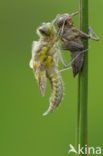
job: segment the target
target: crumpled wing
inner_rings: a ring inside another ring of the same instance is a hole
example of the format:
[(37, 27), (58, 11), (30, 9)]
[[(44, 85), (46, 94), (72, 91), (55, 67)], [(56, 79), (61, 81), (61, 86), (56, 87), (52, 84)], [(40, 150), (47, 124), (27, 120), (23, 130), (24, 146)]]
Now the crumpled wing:
[(47, 80), (46, 76), (46, 72), (44, 71), (40, 72), (39, 71), (38, 78), (38, 85), (40, 92), (41, 96), (44, 96), (45, 95), (46, 85), (46, 80), (47, 82), (46, 78)]
[(34, 60), (35, 56), (35, 52), (38, 51), (39, 51), (40, 47), (39, 45), (41, 44), (37, 41), (33, 41), (32, 46), (32, 56), (29, 63), (30, 68), (33, 69)]

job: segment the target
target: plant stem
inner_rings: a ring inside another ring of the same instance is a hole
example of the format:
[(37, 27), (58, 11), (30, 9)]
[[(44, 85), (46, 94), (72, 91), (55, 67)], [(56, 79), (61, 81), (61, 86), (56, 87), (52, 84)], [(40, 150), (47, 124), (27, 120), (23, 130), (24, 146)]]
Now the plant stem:
[[(80, 146), (85, 148), (85, 144), (87, 147), (88, 150), (88, 113), (87, 111), (88, 107), (88, 52), (87, 52), (85, 53), (84, 54), (84, 64), (82, 70), (79, 74), (78, 89), (78, 116), (77, 139), (77, 145), (80, 144)], [(80, 29), (84, 32), (88, 34), (88, 0), (79, 0), (80, 12)], [(87, 39), (83, 39), (84, 48), (87, 49), (88, 49), (88, 41)], [(78, 155), (88, 156), (88, 151), (87, 149), (87, 155), (84, 150), (83, 152), (86, 154), (80, 154)]]

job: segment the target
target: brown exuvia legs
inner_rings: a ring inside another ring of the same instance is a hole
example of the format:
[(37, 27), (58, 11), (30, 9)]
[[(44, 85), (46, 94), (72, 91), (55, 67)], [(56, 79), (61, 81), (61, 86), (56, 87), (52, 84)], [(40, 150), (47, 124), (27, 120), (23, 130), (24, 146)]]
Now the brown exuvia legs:
[(74, 77), (78, 74), (81, 69), (82, 69), (84, 60), (84, 52), (88, 51), (86, 50), (85, 50), (83, 45), (82, 38), (91, 39), (96, 41), (100, 40), (99, 39), (96, 35), (89, 26), (89, 34), (87, 34), (83, 32), (80, 30), (79, 30), (73, 26), (73, 24), (72, 17), (78, 13), (75, 13), (70, 15), (68, 14), (59, 15), (58, 18), (57, 16), (55, 21), (57, 24), (59, 29), (58, 32), (58, 36), (57, 38), (61, 40), (63, 44), (62, 43), (62, 48), (60, 49), (65, 50), (67, 50), (71, 52), (71, 62), (67, 65), (65, 64), (63, 59), (61, 55), (59, 57), (62, 64), (66, 69), (70, 64), (72, 64), (73, 74)]

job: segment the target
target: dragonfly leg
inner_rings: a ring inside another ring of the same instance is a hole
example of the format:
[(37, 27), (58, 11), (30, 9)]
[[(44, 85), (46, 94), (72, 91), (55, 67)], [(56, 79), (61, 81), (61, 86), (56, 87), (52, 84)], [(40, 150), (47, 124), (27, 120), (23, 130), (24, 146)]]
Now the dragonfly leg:
[(60, 61), (65, 68), (69, 67), (71, 64), (70, 62), (67, 66), (65, 63), (61, 55), (59, 54), (61, 53), (58, 54)]
[(73, 58), (71, 62), (70, 62), (66, 65), (61, 55), (60, 54), (59, 52), (58, 54), (59, 58), (62, 64), (65, 68), (69, 67), (79, 56), (80, 54), (88, 51), (88, 49), (86, 49), (81, 51), (75, 56), (77, 57)]
[[(91, 37), (91, 39), (95, 39), (97, 42), (99, 39), (99, 38), (93, 31), (89, 25), (89, 34)], [(92, 37), (93, 36), (95, 37)]]

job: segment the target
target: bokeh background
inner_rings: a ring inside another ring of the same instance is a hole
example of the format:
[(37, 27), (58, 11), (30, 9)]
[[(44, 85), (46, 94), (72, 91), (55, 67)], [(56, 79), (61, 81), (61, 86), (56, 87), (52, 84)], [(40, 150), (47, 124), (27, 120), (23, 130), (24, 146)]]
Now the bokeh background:
[[(76, 135), (77, 109), (77, 97), (78, 91), (77, 86), (78, 82), (78, 78), (73, 78), (71, 70), (67, 71), (61, 73), (64, 83), (65, 89), (65, 93), (64, 98), (59, 109), (53, 113), (45, 117), (42, 116), (49, 106), (49, 99), (51, 91), (49, 82), (48, 81), (45, 97), (41, 97), (39, 93), (38, 87), (32, 71), (29, 67), (29, 63), (31, 56), (31, 49), (32, 41), (38, 39), (38, 36), (36, 34), (36, 29), (42, 22), (46, 22), (50, 21), (59, 13), (70, 13), (74, 12), (78, 10), (78, 1), (74, 0), (55, 0), (50, 1), (46, 0), (1, 0), (0, 3), (0, 156), (46, 156), (68, 156), (69, 144), (75, 145)], [(102, 18), (103, 12), (103, 0), (89, 0), (89, 24), (100, 38), (100, 42), (89, 41), (90, 50), (89, 51), (89, 97), (88, 101), (89, 135), (89, 145), (94, 147), (103, 145), (103, 22)], [(74, 23), (78, 28), (78, 17), (74, 17)]]

